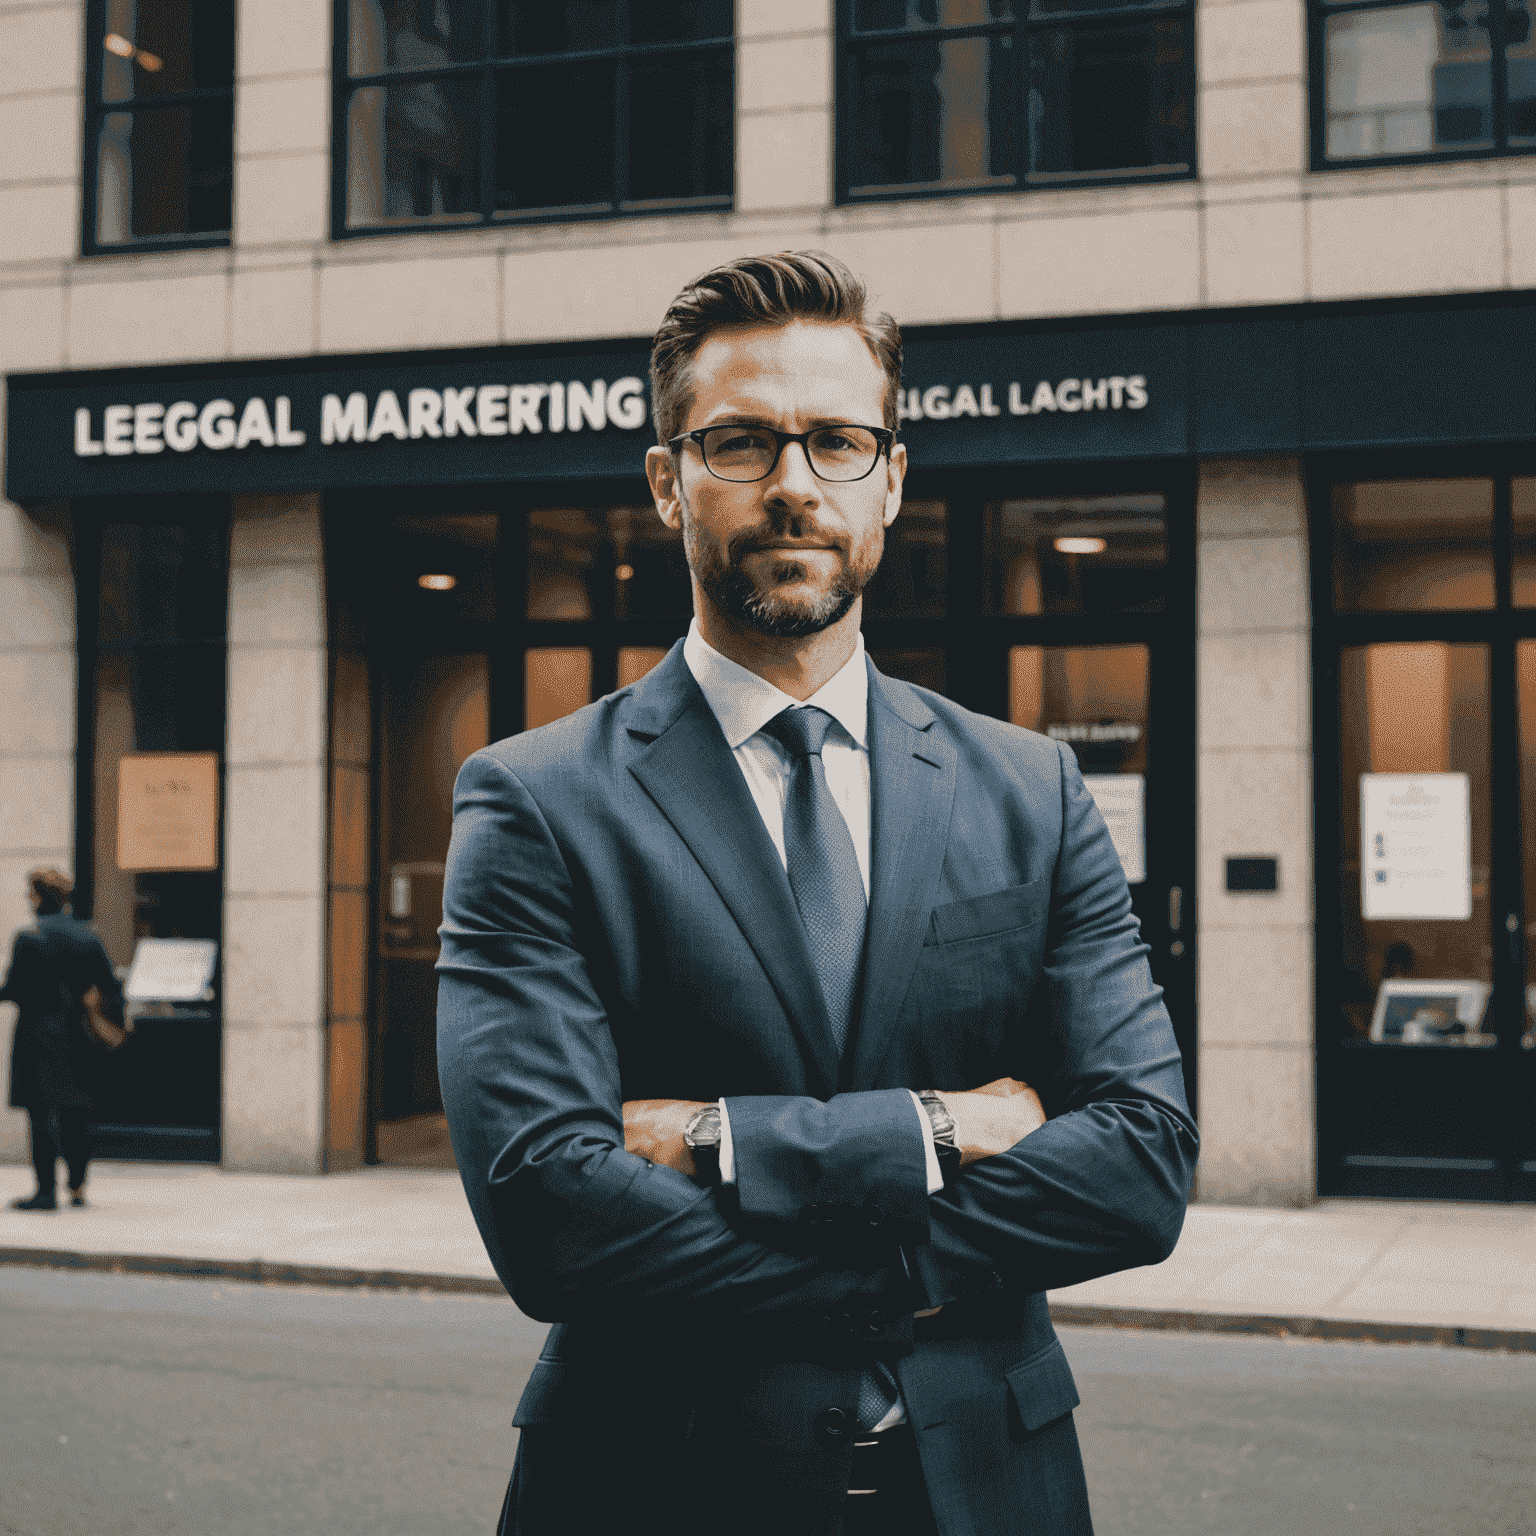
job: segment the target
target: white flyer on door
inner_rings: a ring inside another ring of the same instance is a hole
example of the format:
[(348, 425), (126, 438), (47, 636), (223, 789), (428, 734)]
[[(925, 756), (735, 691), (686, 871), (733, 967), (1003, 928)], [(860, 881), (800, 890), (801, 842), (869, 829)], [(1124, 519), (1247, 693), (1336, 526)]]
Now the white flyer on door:
[(1360, 781), (1362, 852), (1362, 908), (1364, 919), (1424, 919), (1467, 920), (1471, 915), (1471, 852), (1469, 776), (1463, 773), (1363, 774)]
[(1106, 823), (1129, 884), (1143, 883), (1146, 879), (1145, 850), (1144, 778), (1141, 774), (1096, 774), (1083, 777)]

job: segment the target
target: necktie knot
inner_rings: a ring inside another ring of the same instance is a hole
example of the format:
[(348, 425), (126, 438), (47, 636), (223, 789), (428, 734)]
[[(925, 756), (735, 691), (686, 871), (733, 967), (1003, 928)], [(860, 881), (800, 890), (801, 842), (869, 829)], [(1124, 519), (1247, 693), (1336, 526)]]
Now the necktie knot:
[(763, 726), (764, 731), (778, 741), (798, 760), (821, 752), (826, 738), (834, 722), (830, 714), (815, 706), (787, 708)]

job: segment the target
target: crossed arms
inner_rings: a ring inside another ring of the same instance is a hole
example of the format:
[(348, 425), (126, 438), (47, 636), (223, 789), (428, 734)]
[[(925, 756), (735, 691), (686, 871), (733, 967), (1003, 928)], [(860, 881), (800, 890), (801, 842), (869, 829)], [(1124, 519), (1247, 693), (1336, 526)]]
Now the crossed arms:
[[(729, 1101), (738, 1149), (770, 1146), (751, 1124), (756, 1110), (839, 1131), (827, 1144), (831, 1164), (878, 1140), (892, 1142), (885, 1178), (912, 1239), (910, 1274), (887, 1247), (817, 1253), (783, 1216), (799, 1215), (795, 1199), (739, 1212), (685, 1177), (669, 1143), (678, 1110), (630, 1115), (635, 1135), (655, 1135), (670, 1155), (648, 1158), (629, 1148), (617, 1047), (581, 935), (634, 923), (632, 892), (621, 886), (622, 855), (613, 858), (614, 910), (592, 912), (605, 886), (588, 867), (575, 876), (565, 854), (580, 834), (564, 821), (588, 813), (551, 780), (532, 790), (494, 751), (475, 755), (460, 773), (446, 886), (439, 1002), (439, 1074), (465, 1188), (492, 1261), (522, 1310), (543, 1321), (632, 1317), (664, 1325), (669, 1314), (694, 1326), (786, 1323), (835, 1308), (927, 1309), (1003, 1282), (1034, 1293), (1167, 1256), (1181, 1224), (1196, 1146), (1170, 1028), (1146, 969), (1114, 851), (1079, 777), (1063, 777), (1063, 847), (1054, 878), (1052, 931), (1035, 998), (1044, 1074), (1037, 1079), (1050, 1120), (1026, 1126), (1024, 1095), (945, 1094), (972, 1161), (942, 1194), (927, 1196), (923, 1144), (905, 1089), (839, 1095), (829, 1102), (743, 1098)], [(891, 1136), (900, 1106), (910, 1131)]]

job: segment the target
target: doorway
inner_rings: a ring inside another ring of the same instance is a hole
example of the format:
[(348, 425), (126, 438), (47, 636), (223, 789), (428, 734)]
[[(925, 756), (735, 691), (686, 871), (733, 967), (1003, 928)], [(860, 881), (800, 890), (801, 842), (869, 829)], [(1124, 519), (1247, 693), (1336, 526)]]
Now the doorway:
[(1319, 805), (1331, 811), (1319, 817), (1319, 1184), (1323, 1193), (1484, 1200), (1536, 1200), (1536, 977), (1531, 976), (1527, 893), (1536, 889), (1536, 478), (1473, 464), (1462, 474), (1441, 460), (1411, 477), (1324, 476), (1313, 485), (1319, 576)]
[[(1029, 472), (1026, 495), (1018, 471), (926, 482), (915, 475), (866, 600), (865, 643), (881, 670), (1062, 741), (1073, 750), (1111, 828), (1181, 1047), (1193, 1106), (1195, 1053), (1193, 919), (1194, 795), (1193, 475), (1157, 465), (1140, 471)], [(547, 723), (644, 676), (688, 630), (692, 596), (680, 537), (660, 524), (641, 484), (556, 488), (503, 501), (498, 511), (395, 512), (380, 540), (370, 640), (377, 701), (379, 854), (371, 1079), (376, 1160), (418, 1166), (452, 1166), (435, 1070), (435, 971), (453, 782), (462, 760), (488, 741)]]

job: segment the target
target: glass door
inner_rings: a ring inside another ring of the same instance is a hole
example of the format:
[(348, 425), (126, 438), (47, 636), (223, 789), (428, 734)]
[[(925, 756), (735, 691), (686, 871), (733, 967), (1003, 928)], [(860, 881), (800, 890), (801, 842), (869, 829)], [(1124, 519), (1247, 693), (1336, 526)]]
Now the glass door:
[(1528, 974), (1527, 892), (1536, 888), (1536, 644), (1536, 615), (1517, 606), (1536, 596), (1522, 569), (1514, 507), (1524, 505), (1536, 483), (1515, 476), (1428, 476), (1412, 479), (1339, 481), (1317, 489), (1331, 511), (1321, 567), (1319, 764), (1330, 758), (1337, 816), (1319, 818), (1319, 1185), (1323, 1193), (1493, 1200), (1536, 1198), (1534, 978)]

